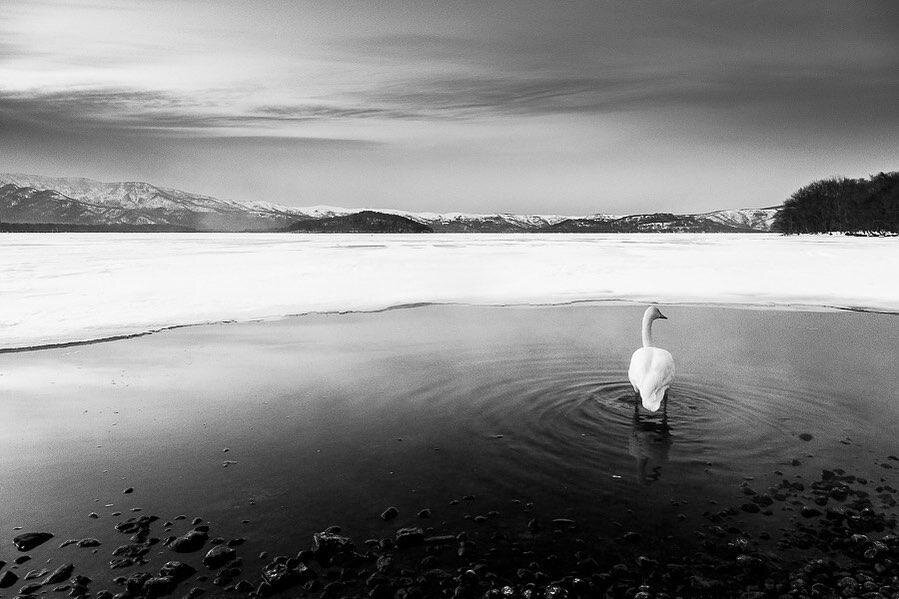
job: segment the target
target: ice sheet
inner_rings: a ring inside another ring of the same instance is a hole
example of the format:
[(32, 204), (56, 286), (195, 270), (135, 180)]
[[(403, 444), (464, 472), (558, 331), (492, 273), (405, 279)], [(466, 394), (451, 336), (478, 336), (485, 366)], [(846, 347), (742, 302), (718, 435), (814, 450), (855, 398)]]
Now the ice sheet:
[(485, 304), (560, 303), (585, 300), (622, 300), (643, 302), (826, 306), (899, 311), (899, 240), (835, 236), (784, 237), (771, 234), (500, 235), (496, 234), (360, 235), (232, 234), (69, 234), (0, 234), (0, 349), (79, 341), (137, 333), (175, 325), (272, 317), (309, 312), (371, 310), (422, 302), (451, 302)]

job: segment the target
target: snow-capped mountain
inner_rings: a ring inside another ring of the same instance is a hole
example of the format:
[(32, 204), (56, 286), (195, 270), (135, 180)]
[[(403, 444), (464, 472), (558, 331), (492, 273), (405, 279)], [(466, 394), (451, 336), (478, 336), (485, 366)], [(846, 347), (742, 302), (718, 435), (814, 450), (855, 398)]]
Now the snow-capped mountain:
[(726, 210), (722, 210), (696, 215), (728, 226), (738, 228), (744, 228), (762, 231), (770, 231), (776, 214), (780, 207), (773, 207), (755, 209), (750, 208)]
[(658, 214), (622, 216), (595, 214), (590, 216), (534, 215), (503, 213), (454, 213), (414, 212), (391, 209), (366, 209), (318, 205), (306, 207), (291, 207), (264, 201), (240, 202), (137, 182), (106, 183), (84, 178), (64, 178), (19, 174), (0, 174), (0, 222), (96, 226), (149, 226), (204, 231), (285, 230), (297, 222), (341, 217), (358, 214), (364, 210), (402, 217), (426, 226), (434, 232), (540, 232), (713, 231), (768, 231), (777, 208), (725, 210), (693, 215)]

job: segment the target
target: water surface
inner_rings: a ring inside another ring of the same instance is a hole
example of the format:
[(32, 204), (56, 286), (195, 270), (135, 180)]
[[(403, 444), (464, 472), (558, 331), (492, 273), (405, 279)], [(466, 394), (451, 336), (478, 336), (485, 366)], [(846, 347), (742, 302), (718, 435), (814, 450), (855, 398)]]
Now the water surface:
[[(881, 464), (896, 451), (899, 326), (896, 316), (847, 312), (772, 311), (705, 307), (664, 307), (668, 320), (655, 323), (655, 341), (673, 353), (679, 370), (665, 412), (650, 414), (637, 407), (625, 374), (630, 354), (639, 344), (642, 306), (577, 305), (545, 308), (426, 307), (369, 314), (319, 315), (268, 322), (193, 327), (122, 341), (0, 355), (0, 524), (0, 547), (9, 548), (14, 526), (52, 531), (59, 539), (97, 537), (110, 549), (121, 542), (111, 512), (138, 508), (167, 520), (181, 513), (211, 521), (217, 534), (248, 537), (246, 557), (263, 550), (292, 554), (308, 545), (310, 534), (336, 522), (355, 538), (387, 535), (429, 506), (436, 530), (452, 530), (471, 516), (497, 510), (508, 514), (512, 500), (531, 502), (544, 513), (577, 519), (597, 535), (613, 537), (628, 529), (689, 545), (702, 512), (738, 499), (741, 480), (764, 488), (782, 470), (787, 477), (813, 477), (823, 468), (841, 467), (875, 481), (893, 474)], [(107, 552), (77, 554), (86, 574), (99, 580), (111, 579)], [(795, 514), (781, 505), (769, 519), (746, 517), (745, 527), (774, 532)], [(32, 553), (38, 559), (64, 560), (52, 542)], [(377, 516), (388, 504), (398, 507), (401, 517), (388, 525)], [(477, 500), (451, 506), (449, 501), (470, 494)]]

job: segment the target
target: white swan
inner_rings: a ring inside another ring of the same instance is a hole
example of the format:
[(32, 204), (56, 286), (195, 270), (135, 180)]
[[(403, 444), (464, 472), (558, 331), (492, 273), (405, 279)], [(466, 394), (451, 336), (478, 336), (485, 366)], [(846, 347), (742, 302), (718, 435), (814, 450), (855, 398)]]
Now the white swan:
[(645, 409), (654, 412), (658, 410), (675, 374), (675, 369), (672, 355), (666, 350), (652, 346), (651, 323), (656, 319), (668, 319), (654, 306), (650, 306), (644, 313), (642, 324), (642, 339), (643, 347), (635, 351), (631, 359), (628, 375), (635, 392), (639, 393), (642, 400), (642, 404)]

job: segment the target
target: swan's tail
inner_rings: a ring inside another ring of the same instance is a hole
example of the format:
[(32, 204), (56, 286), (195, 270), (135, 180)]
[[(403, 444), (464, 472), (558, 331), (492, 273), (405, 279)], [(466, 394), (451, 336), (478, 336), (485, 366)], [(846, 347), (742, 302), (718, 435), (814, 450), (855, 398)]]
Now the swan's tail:
[(667, 390), (668, 389), (657, 389), (650, 393), (644, 393), (641, 391), (642, 404), (645, 409), (651, 412), (656, 412), (660, 406)]

